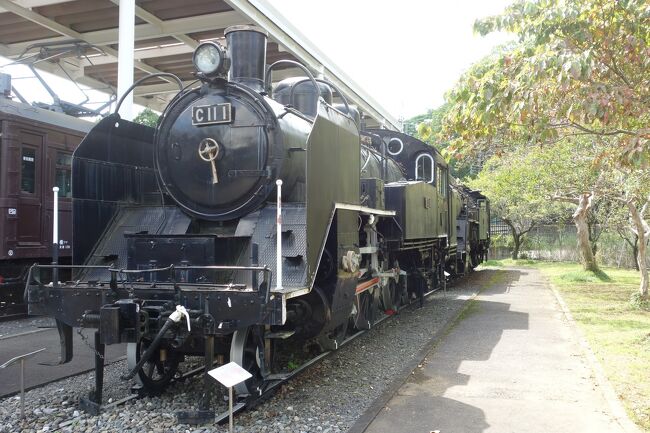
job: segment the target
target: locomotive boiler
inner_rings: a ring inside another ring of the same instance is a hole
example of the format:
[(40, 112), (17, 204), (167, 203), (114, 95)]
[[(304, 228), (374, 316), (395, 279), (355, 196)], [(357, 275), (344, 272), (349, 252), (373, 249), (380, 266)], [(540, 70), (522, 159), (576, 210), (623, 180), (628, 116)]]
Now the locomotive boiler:
[[(395, 311), (415, 294), (443, 285), (449, 272), (458, 272), (465, 256), (459, 253), (457, 219), (470, 204), (458, 194), (452, 207), (450, 179), (445, 162), (433, 148), (409, 136), (388, 130), (361, 130), (359, 112), (332, 83), (316, 78), (299, 63), (306, 76), (285, 80), (271, 89), (271, 72), (286, 60), (266, 66), (266, 34), (257, 27), (237, 26), (226, 29), (227, 50), (213, 41), (200, 44), (193, 57), (201, 85), (181, 90), (165, 109), (155, 129), (122, 120), (116, 113), (95, 125), (73, 155), (73, 282), (52, 281), (51, 271), (62, 266), (33, 266), (26, 289), (31, 313), (54, 315), (61, 338), (61, 363), (72, 359), (72, 327), (95, 329), (95, 349), (100, 355), (105, 344), (128, 343), (126, 380), (134, 377), (146, 392), (161, 392), (175, 376), (179, 365), (187, 356), (203, 356), (206, 372), (216, 363), (235, 361), (254, 376), (235, 388), (239, 396), (257, 395), (284, 370), (275, 360), (282, 357), (283, 341), (315, 345), (322, 350), (337, 349), (349, 332), (369, 328), (385, 313)], [(91, 409), (101, 403), (101, 380), (85, 405)], [(208, 417), (209, 385), (198, 416)], [(103, 369), (103, 357), (96, 356), (96, 371)], [(333, 103), (334, 93), (342, 103)]]

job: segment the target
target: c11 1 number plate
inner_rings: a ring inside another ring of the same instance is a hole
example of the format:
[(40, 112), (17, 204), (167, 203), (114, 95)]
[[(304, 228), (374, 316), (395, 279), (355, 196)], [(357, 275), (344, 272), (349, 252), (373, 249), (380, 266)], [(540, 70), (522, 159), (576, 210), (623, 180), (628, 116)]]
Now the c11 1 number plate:
[(221, 103), (223, 104), (218, 104), (202, 106), (196, 106), (192, 107), (192, 124), (196, 126), (230, 123), (232, 122), (232, 108), (230, 103)]

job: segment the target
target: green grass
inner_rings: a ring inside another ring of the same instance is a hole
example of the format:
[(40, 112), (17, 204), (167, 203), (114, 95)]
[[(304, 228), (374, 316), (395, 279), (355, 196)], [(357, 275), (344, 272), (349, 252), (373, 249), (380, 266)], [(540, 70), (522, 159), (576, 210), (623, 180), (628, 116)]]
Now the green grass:
[(485, 265), (494, 267), (515, 266), (531, 266), (539, 269), (558, 289), (571, 311), (574, 318), (584, 332), (593, 350), (631, 418), (646, 432), (650, 432), (650, 310), (647, 303), (640, 307), (630, 302), (630, 297), (638, 290), (639, 276), (636, 271), (611, 268), (604, 268), (598, 273), (584, 271), (578, 263), (543, 262), (527, 260), (500, 260), (488, 261)]
[(519, 259), (515, 260), (511, 259), (503, 259), (499, 260), (488, 260), (483, 263), (482, 266), (493, 267), (516, 266), (527, 266), (534, 265), (540, 262), (534, 260), (526, 259)]

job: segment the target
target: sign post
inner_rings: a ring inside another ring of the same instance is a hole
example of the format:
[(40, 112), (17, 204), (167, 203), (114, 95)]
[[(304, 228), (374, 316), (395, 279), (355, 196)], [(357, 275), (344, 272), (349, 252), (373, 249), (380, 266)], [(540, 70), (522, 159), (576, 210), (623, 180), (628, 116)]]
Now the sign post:
[(233, 433), (234, 426), (233, 415), (233, 386), (243, 382), (253, 376), (250, 373), (234, 362), (229, 363), (209, 371), (208, 374), (215, 379), (229, 390), (229, 432)]
[(41, 352), (47, 350), (44, 348), (25, 354), (18, 356), (13, 358), (1, 365), (0, 364), (0, 369), (6, 368), (16, 363), (20, 363), (20, 390), (21, 412), (21, 418), (25, 418), (25, 387), (24, 380), (25, 368), (25, 364), (27, 359), (32, 357)]
[[(59, 248), (58, 224), (58, 218), (59, 214), (58, 209), (58, 198), (59, 188), (55, 186), (52, 188), (53, 194), (53, 221), (52, 244), (52, 264), (57, 266), (58, 262)], [(55, 286), (58, 284), (58, 269), (54, 268), (52, 271), (52, 285)]]

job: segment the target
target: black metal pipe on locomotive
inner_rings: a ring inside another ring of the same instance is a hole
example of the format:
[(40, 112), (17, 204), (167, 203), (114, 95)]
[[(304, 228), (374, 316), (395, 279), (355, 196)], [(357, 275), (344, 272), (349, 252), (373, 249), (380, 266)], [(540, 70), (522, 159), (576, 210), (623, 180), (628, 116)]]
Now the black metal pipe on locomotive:
[(135, 366), (128, 374), (121, 377), (122, 380), (129, 380), (133, 378), (147, 361), (149, 360), (160, 344), (166, 332), (174, 325), (180, 322), (185, 315), (188, 325), (188, 332), (189, 330), (189, 316), (186, 310), (179, 306), (176, 311), (169, 316), (152, 342)]

